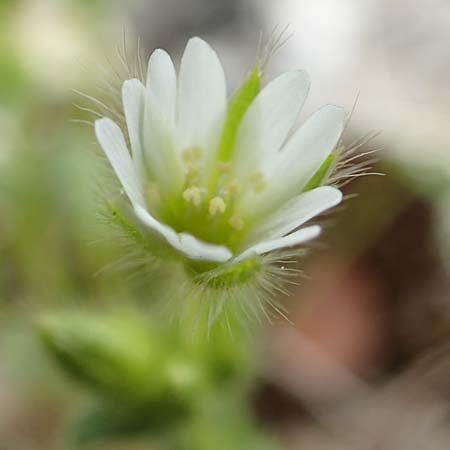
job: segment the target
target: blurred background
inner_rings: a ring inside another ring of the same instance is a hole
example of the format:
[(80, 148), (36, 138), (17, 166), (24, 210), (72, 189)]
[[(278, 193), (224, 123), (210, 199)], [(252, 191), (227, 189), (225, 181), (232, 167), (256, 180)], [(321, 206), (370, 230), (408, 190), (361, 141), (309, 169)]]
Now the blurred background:
[[(79, 122), (93, 117), (73, 104), (83, 103), (73, 89), (98, 96), (98, 86), (121, 44), (123, 28), (131, 41), (140, 37), (144, 55), (161, 46), (178, 58), (191, 35), (203, 36), (221, 55), (232, 92), (247, 73), (255, 59), (259, 37), (289, 25), (290, 38), (271, 60), (268, 79), (285, 70), (300, 68), (310, 72), (312, 91), (300, 121), (324, 103), (336, 103), (350, 110), (358, 101), (344, 140), (349, 144), (375, 130), (382, 133), (361, 148), (361, 152), (380, 148), (379, 161), (372, 170), (387, 175), (362, 177), (344, 188), (349, 198), (338, 213), (326, 218), (326, 233), (317, 248), (300, 264), (308, 276), (285, 302), (293, 324), (281, 320), (267, 326), (255, 352), (255, 372), (244, 396), (255, 423), (284, 449), (314, 450), (367, 449), (450, 449), (450, 60), (450, 3), (445, 0), (217, 0), (0, 0), (0, 449), (45, 450), (71, 448), (65, 444), (66, 425), (86, 398), (85, 389), (59, 372), (35, 337), (32, 323), (36, 313), (44, 309), (125, 303), (148, 298), (148, 290), (119, 271), (102, 273), (101, 268), (120, 257), (122, 250), (107, 229), (100, 226), (97, 211), (98, 176), (103, 169), (96, 152), (92, 127)], [(120, 438), (107, 445), (108, 449), (164, 448), (139, 438), (133, 442)], [(201, 437), (215, 427), (202, 422), (199, 427)], [(227, 436), (225, 421), (215, 425)], [(199, 443), (193, 450), (215, 447)]]

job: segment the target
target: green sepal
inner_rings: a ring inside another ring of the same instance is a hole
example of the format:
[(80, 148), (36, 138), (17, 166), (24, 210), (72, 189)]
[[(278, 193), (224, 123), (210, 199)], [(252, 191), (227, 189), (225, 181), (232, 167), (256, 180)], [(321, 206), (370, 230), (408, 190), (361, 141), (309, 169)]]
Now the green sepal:
[(227, 263), (216, 265), (203, 262), (191, 262), (187, 267), (186, 273), (189, 284), (183, 294), (183, 298), (178, 299), (178, 308), (176, 313), (182, 321), (192, 323), (193, 327), (205, 330), (209, 333), (216, 328), (226, 326), (231, 334), (243, 327), (248, 331), (249, 327), (257, 327), (263, 317), (269, 319), (273, 314), (278, 315), (282, 310), (277, 303), (275, 297), (275, 292), (288, 292), (282, 288), (283, 280), (289, 279), (297, 270), (278, 266), (279, 252), (272, 255), (255, 255), (237, 263), (232, 260)]
[(146, 243), (143, 237), (139, 231), (127, 217), (121, 209), (116, 205), (112, 203), (108, 203), (107, 207), (115, 224), (121, 228), (128, 238), (145, 247)]
[(234, 95), (230, 101), (223, 133), (220, 144), (218, 155), (218, 161), (229, 161), (232, 156), (237, 135), (238, 129), (244, 115), (260, 91), (261, 87), (261, 70), (259, 66), (256, 66), (252, 71), (246, 80), (240, 88)]
[(325, 184), (329, 176), (332, 171), (336, 161), (337, 161), (338, 154), (335, 150), (335, 152), (331, 153), (312, 177), (309, 181), (304, 189), (304, 192), (314, 189)]
[(106, 213), (109, 220), (116, 226), (120, 233), (131, 243), (135, 244), (137, 248), (152, 257), (167, 261), (180, 260), (180, 253), (170, 246), (162, 236), (138, 223), (135, 217), (127, 212), (127, 207), (110, 201), (106, 203)]
[(238, 263), (232, 262), (220, 264), (197, 261), (191, 261), (188, 267), (192, 270), (191, 274), (195, 282), (207, 285), (209, 287), (219, 289), (228, 289), (238, 285), (250, 282), (264, 269), (262, 258), (256, 255)]

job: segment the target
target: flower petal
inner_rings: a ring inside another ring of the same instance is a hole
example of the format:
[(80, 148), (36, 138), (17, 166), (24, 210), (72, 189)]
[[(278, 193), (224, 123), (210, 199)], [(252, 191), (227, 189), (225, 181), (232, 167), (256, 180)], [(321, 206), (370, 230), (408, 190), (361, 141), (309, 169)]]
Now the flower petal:
[(328, 186), (324, 186), (301, 194), (288, 202), (281, 208), (268, 217), (258, 226), (254, 229), (248, 239), (253, 242), (264, 239), (265, 240), (281, 237), (293, 230), (297, 228), (326, 210), (335, 206), (341, 202), (342, 198), (342, 194), (338, 189)]
[(303, 188), (333, 150), (336, 146), (341, 136), (344, 127), (345, 113), (343, 108), (332, 105), (326, 105), (313, 114), (307, 121), (293, 136), (279, 154), (278, 163), (273, 169), (274, 176), (283, 173), (283, 184), (288, 185), (287, 189), (294, 188), (297, 192)]
[(199, 240), (193, 236), (187, 233), (177, 233), (170, 227), (158, 221), (146, 210), (138, 205), (135, 205), (134, 209), (137, 217), (144, 224), (154, 231), (161, 235), (172, 247), (191, 259), (215, 262), (227, 262), (232, 256), (231, 251), (225, 247), (207, 243)]
[(192, 259), (223, 263), (229, 260), (233, 255), (231, 251), (226, 247), (208, 243), (199, 240), (193, 236), (187, 233), (180, 233), (181, 251), (187, 256)]
[(148, 172), (157, 182), (163, 193), (169, 193), (180, 190), (183, 180), (183, 174), (179, 155), (176, 144), (175, 123), (175, 116), (177, 89), (177, 82), (175, 69), (170, 56), (164, 51), (158, 48), (149, 59), (145, 98), (145, 110), (142, 134), (144, 142), (144, 156)]
[(173, 62), (168, 54), (163, 49), (158, 49), (154, 51), (149, 60), (146, 85), (147, 89), (151, 90), (159, 107), (159, 110), (172, 125), (175, 119), (176, 100), (177, 90), (177, 77)]
[(144, 96), (144, 87), (140, 81), (136, 79), (124, 81), (122, 88), (122, 101), (130, 140), (133, 159), (137, 172), (141, 177), (141, 181), (144, 182), (145, 170), (143, 159), (141, 138), (140, 134), (143, 114)]
[(189, 40), (181, 62), (179, 82), (178, 112), (180, 145), (182, 149), (187, 148), (198, 147), (206, 152), (215, 152), (220, 136), (227, 108), (226, 87), (225, 75), (222, 66), (216, 53), (206, 42), (197, 37)]
[(300, 193), (314, 174), (337, 145), (343, 130), (345, 114), (342, 108), (332, 105), (326, 105), (313, 114), (306, 122), (290, 139), (283, 149), (277, 153), (276, 158), (270, 157), (262, 162), (262, 170), (266, 183), (266, 189), (258, 193), (249, 191), (242, 199), (238, 208), (252, 216), (263, 215), (280, 206), (286, 201)]
[(307, 73), (302, 71), (291, 71), (283, 74), (271, 82), (260, 92), (247, 111), (241, 123), (236, 143), (235, 164), (239, 175), (247, 175), (249, 171), (254, 170), (260, 160), (276, 156), (294, 124), (307, 97), (309, 91), (310, 83)]
[(136, 215), (141, 222), (157, 233), (164, 237), (170, 245), (174, 247), (175, 249), (180, 250), (180, 246), (181, 247), (178, 235), (172, 228), (160, 222), (151, 215), (146, 209), (139, 205), (134, 205), (134, 210)]
[(247, 249), (237, 257), (235, 261), (239, 262), (248, 258), (255, 254), (263, 254), (283, 248), (292, 247), (314, 239), (320, 235), (321, 229), (318, 225), (303, 228), (287, 236), (280, 238), (261, 242)]
[(110, 163), (119, 179), (128, 197), (133, 204), (144, 205), (145, 203), (137, 174), (130, 155), (122, 132), (118, 125), (109, 118), (103, 118), (95, 121), (95, 130), (97, 138)]

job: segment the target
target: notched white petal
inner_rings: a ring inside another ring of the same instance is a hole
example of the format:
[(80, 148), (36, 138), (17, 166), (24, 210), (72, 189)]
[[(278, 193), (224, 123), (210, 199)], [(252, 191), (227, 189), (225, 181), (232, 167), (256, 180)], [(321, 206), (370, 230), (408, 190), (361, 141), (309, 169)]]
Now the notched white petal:
[(179, 190), (183, 181), (183, 176), (180, 157), (176, 147), (176, 136), (174, 119), (175, 111), (176, 85), (176, 77), (172, 63), (167, 54), (161, 50), (156, 50), (150, 58), (147, 85), (145, 92), (145, 107), (143, 125), (141, 132), (143, 143), (143, 152), (148, 176), (155, 180), (163, 192), (174, 192)]
[(144, 205), (145, 203), (142, 192), (140, 182), (130, 155), (122, 132), (118, 125), (110, 119), (106, 118), (102, 118), (95, 122), (95, 128), (96, 136), (100, 144), (131, 202), (138, 205)]
[(132, 154), (136, 169), (143, 182), (145, 170), (143, 160), (141, 136), (141, 129), (143, 117), (145, 89), (141, 82), (135, 78), (124, 82), (122, 88), (122, 99), (125, 117), (131, 145)]
[(248, 168), (264, 161), (268, 164), (277, 154), (293, 126), (303, 106), (308, 94), (310, 86), (309, 76), (303, 71), (293, 71), (284, 73), (268, 84), (259, 94), (250, 106), (242, 121), (237, 138), (235, 163), (239, 173), (245, 173)]
[(316, 225), (304, 228), (303, 228), (287, 236), (280, 238), (261, 242), (247, 249), (236, 258), (236, 262), (242, 261), (256, 254), (265, 254), (279, 249), (293, 247), (317, 238), (321, 232), (320, 226)]
[(342, 200), (342, 194), (338, 189), (328, 186), (324, 186), (301, 194), (288, 202), (282, 207), (270, 215), (258, 226), (254, 229), (249, 237), (250, 241), (266, 240), (281, 237), (295, 229), (327, 210), (339, 204)]
[(196, 37), (189, 40), (182, 58), (179, 77), (178, 114), (179, 134), (180, 144), (182, 148), (199, 147), (206, 151), (215, 151), (216, 139), (219, 139), (227, 107), (226, 81), (223, 69), (216, 52), (202, 39)]
[(173, 62), (167, 52), (161, 49), (157, 49), (152, 54), (149, 60), (148, 67), (146, 87), (152, 92), (159, 110), (172, 125), (175, 121), (177, 86), (177, 77)]
[(293, 136), (279, 154), (279, 159), (277, 164), (274, 169), (276, 173), (283, 173), (283, 184), (289, 189), (301, 190), (320, 167), (336, 146), (340, 138), (344, 128), (345, 112), (343, 108), (333, 105), (326, 105), (313, 114), (297, 132)]
[(345, 114), (342, 108), (332, 105), (326, 105), (313, 114), (299, 130), (290, 138), (288, 142), (276, 156), (269, 165), (265, 165), (263, 171), (267, 181), (267, 188), (258, 195), (250, 193), (243, 198), (239, 206), (240, 210), (248, 211), (250, 215), (255, 216), (265, 214), (278, 207), (291, 198), (299, 194), (335, 148), (341, 136), (344, 126)]

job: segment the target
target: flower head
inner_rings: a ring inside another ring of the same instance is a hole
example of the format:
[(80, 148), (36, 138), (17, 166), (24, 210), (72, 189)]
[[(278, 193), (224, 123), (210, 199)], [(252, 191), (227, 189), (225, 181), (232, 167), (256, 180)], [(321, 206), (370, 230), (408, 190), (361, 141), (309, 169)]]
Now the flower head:
[(311, 116), (301, 128), (290, 133), (309, 92), (309, 78), (304, 71), (292, 71), (283, 74), (261, 89), (262, 69), (256, 66), (240, 89), (228, 100), (224, 71), (216, 53), (206, 42), (198, 38), (192, 38), (187, 45), (178, 75), (169, 56), (164, 50), (155, 50), (149, 61), (146, 81), (131, 79), (123, 82), (122, 97), (126, 132), (125, 136), (120, 126), (108, 118), (98, 119), (95, 124), (97, 138), (118, 177), (131, 204), (134, 215), (143, 226), (188, 261), (203, 261), (219, 265), (230, 262), (237, 263), (254, 256), (305, 243), (319, 235), (321, 228), (317, 225), (302, 227), (305, 223), (341, 201), (343, 195), (337, 188), (325, 185), (333, 160), (332, 156), (344, 128), (344, 110), (334, 105), (324, 106)]

